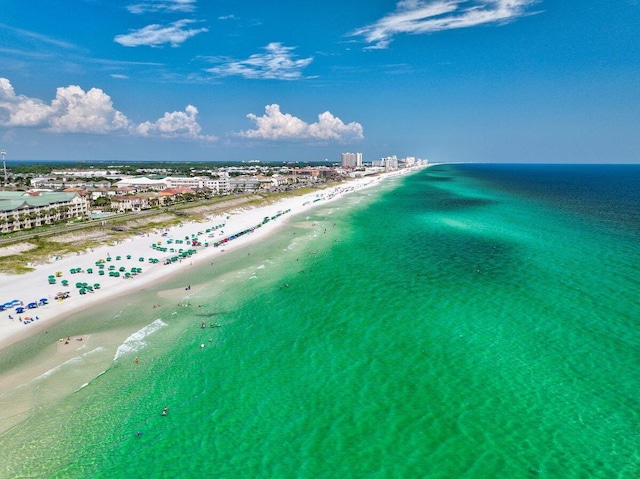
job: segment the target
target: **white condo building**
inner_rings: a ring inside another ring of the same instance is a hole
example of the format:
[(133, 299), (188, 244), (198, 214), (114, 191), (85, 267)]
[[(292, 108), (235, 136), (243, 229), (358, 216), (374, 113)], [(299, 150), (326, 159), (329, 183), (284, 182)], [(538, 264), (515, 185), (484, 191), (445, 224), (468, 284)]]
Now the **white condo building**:
[(360, 152), (356, 153), (346, 152), (347, 153), (342, 153), (341, 158), (341, 166), (347, 168), (361, 167), (363, 164), (363, 154)]

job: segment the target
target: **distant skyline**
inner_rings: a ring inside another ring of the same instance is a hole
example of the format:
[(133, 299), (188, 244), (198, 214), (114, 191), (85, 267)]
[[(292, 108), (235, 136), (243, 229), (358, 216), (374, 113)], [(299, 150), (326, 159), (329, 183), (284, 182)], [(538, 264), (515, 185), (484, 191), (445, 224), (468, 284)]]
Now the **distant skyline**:
[(27, 2), (4, 1), (0, 18), (0, 148), (7, 151), (7, 161), (41, 160), (78, 161), (339, 161), (343, 151), (363, 152), (365, 163), (392, 154), (447, 162), (640, 163), (640, 1), (460, 0), (417, 0), (362, 2), (237, 1), (232, 3), (197, 0), (31, 0)]

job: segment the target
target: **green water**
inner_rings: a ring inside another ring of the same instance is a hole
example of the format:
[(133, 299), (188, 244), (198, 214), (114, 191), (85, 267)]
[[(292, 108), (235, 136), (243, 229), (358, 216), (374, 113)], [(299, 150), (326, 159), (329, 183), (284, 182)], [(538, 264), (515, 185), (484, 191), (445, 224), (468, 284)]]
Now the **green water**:
[[(52, 335), (117, 333), (117, 338), (23, 389), (38, 397), (36, 411), (0, 437), (2, 477), (103, 478), (124, 477), (167, 478), (217, 477), (518, 478), (631, 478), (640, 476), (639, 379), (640, 350), (639, 265), (637, 217), (617, 216), (615, 223), (590, 212), (587, 199), (580, 209), (563, 207), (546, 193), (536, 196), (527, 175), (514, 169), (508, 185), (498, 173), (444, 165), (391, 181), (376, 190), (364, 190), (295, 218), (276, 235), (193, 270), (185, 276), (127, 298), (116, 308), (112, 305), (73, 318), (54, 329)], [(42, 336), (10, 352), (14, 359), (26, 360), (48, 341)], [(20, 400), (20, 391), (2, 395), (1, 401)], [(125, 338), (145, 328), (140, 334), (122, 346)]]

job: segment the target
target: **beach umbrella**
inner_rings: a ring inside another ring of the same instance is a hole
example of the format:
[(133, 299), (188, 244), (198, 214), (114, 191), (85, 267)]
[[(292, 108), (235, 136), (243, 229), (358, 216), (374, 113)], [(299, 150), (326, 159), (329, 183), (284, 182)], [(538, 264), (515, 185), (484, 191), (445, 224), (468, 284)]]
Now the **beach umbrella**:
[(41, 303), (46, 304), (48, 303), (48, 299), (46, 298), (41, 298), (40, 301)]
[(92, 268), (88, 268), (86, 271), (87, 271), (87, 273), (91, 274), (93, 273), (93, 269)]
[(64, 286), (68, 286), (68, 280), (63, 280), (62, 279), (61, 284)]
[(94, 289), (100, 289), (101, 286), (100, 283), (96, 283), (93, 285)]
[(144, 260), (144, 257), (139, 257), (139, 261), (142, 262), (144, 262), (145, 258)]
[(99, 275), (104, 275), (105, 273), (103, 269), (100, 269), (98, 272)]
[(17, 307), (15, 311), (16, 311), (16, 313), (20, 314), (24, 312), (24, 308), (22, 307)]
[(126, 259), (130, 260), (132, 256), (131, 255), (127, 255), (126, 258)]
[(121, 260), (121, 256), (116, 256), (116, 260)]
[(36, 302), (32, 302), (27, 305), (27, 306), (30, 310), (31, 309), (37, 308), (37, 304)]

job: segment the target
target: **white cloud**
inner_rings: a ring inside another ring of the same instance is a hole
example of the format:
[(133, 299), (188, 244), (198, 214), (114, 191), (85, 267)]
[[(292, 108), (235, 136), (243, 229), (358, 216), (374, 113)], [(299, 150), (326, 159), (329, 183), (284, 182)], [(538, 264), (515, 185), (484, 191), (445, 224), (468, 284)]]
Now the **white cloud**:
[(55, 133), (89, 133), (96, 134), (119, 133), (145, 137), (178, 138), (205, 141), (217, 140), (213, 135), (201, 135), (201, 128), (197, 120), (198, 109), (190, 105), (182, 112), (165, 113), (163, 117), (152, 123), (148, 121), (137, 125), (132, 124), (124, 114), (114, 108), (111, 97), (100, 89), (93, 88), (86, 92), (78, 86), (59, 87), (50, 105), (39, 99), (16, 94), (9, 80), (5, 78), (0, 78), (0, 127), (30, 127), (39, 128)]
[(51, 115), (53, 111), (51, 106), (38, 99), (33, 99), (23, 95), (16, 95), (12, 85), (8, 79), (4, 78), (0, 78), (0, 126), (11, 127), (30, 127), (43, 125)]
[(172, 23), (168, 26), (164, 26), (156, 24), (149, 25), (143, 28), (124, 35), (117, 35), (114, 39), (114, 41), (128, 47), (147, 46), (160, 46), (164, 44), (169, 44), (173, 47), (177, 47), (188, 39), (200, 33), (209, 31), (207, 28), (200, 28), (192, 29), (186, 28), (188, 25), (195, 22), (194, 20), (183, 19)]
[(281, 113), (279, 104), (274, 104), (265, 106), (265, 114), (259, 117), (251, 113), (246, 116), (256, 124), (257, 129), (241, 131), (238, 135), (247, 138), (273, 140), (291, 139), (296, 140), (310, 139), (317, 140), (332, 140), (343, 142), (363, 139), (363, 128), (359, 123), (353, 122), (345, 124), (339, 118), (334, 116), (328, 111), (318, 115), (318, 122), (309, 124), (300, 119), (289, 114)]
[(175, 111), (171, 113), (166, 112), (163, 117), (152, 123), (147, 121), (139, 125), (135, 128), (136, 133), (144, 137), (153, 136), (167, 138), (178, 138), (198, 140), (213, 141), (217, 139), (215, 136), (209, 135), (204, 136), (200, 134), (201, 128), (196, 118), (198, 113), (197, 108), (189, 104), (184, 111)]
[(352, 36), (363, 36), (367, 42), (375, 44), (371, 48), (383, 49), (387, 47), (396, 34), (422, 34), (494, 23), (506, 23), (531, 13), (525, 9), (541, 0), (432, 0), (428, 1), (418, 0), (403, 0), (396, 3), (396, 11), (387, 15), (373, 24), (361, 28), (353, 32)]
[(219, 76), (230, 76), (235, 75), (242, 76), (249, 79), (263, 79), (296, 80), (302, 78), (302, 70), (312, 62), (313, 58), (295, 59), (292, 53), (295, 47), (287, 47), (278, 42), (268, 44), (265, 48), (266, 53), (257, 54), (251, 55), (247, 60), (234, 60), (228, 59), (223, 65), (206, 70)]
[(56, 96), (52, 103), (53, 114), (48, 119), (51, 131), (63, 133), (70, 132), (97, 133), (102, 134), (114, 131), (128, 129), (129, 121), (124, 114), (114, 109), (111, 98), (100, 89), (93, 88), (86, 92), (78, 86), (72, 86), (57, 88)]
[(94, 88), (86, 92), (77, 86), (62, 87), (57, 89), (56, 96), (49, 106), (40, 99), (29, 98), (23, 95), (16, 95), (10, 82), (5, 78), (0, 78), (0, 126), (11, 127), (42, 127), (58, 133), (74, 132), (95, 133), (106, 133), (112, 131), (127, 129), (130, 123), (125, 115), (113, 108), (112, 99), (100, 89)]
[(194, 12), (196, 0), (158, 0), (153, 2), (143, 2), (130, 5), (126, 7), (128, 11), (134, 14), (142, 14), (152, 12)]

